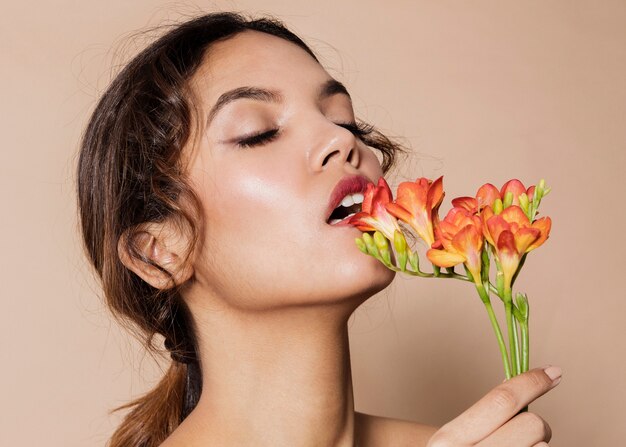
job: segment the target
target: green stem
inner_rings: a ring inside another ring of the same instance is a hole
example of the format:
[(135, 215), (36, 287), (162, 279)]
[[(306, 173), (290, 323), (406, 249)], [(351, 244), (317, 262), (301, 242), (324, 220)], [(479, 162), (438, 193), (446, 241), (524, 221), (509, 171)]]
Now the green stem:
[[(512, 310), (513, 314), (518, 321), (523, 321), (523, 315), (513, 302), (512, 303)], [(490, 283), (489, 286), (489, 292), (497, 296), (500, 300), (504, 302), (504, 298), (500, 295), (497, 289), (494, 285)]]
[(520, 323), (522, 339), (521, 341), (522, 347), (522, 362), (521, 373), (529, 371), (529, 340), (528, 321), (524, 321)]
[(517, 358), (516, 354), (517, 336), (514, 331), (513, 321), (512, 306), (513, 305), (512, 301), (511, 290), (509, 286), (504, 289), (504, 301), (506, 321), (508, 330), (509, 347), (510, 353), (512, 370), (517, 374), (518, 366)]
[[(457, 279), (465, 281), (472, 281), (466, 276), (455, 273), (448, 273), (440, 272), (438, 276), (433, 273), (417, 272), (410, 270), (406, 270), (404, 273), (411, 275), (416, 276), (427, 278), (442, 278)], [(399, 269), (392, 268), (393, 270), (400, 271)]]
[(482, 285), (475, 284), (478, 292), (484, 304), (497, 339), (503, 362), (505, 374), (507, 380), (511, 378), (511, 367), (504, 338), (492, 306), (490, 300), (489, 295)]
[(519, 334), (517, 326), (517, 319), (512, 317), (512, 322), (514, 337), (514, 354), (516, 361), (516, 375), (521, 374), (522, 366), (522, 360), (520, 354), (519, 338)]

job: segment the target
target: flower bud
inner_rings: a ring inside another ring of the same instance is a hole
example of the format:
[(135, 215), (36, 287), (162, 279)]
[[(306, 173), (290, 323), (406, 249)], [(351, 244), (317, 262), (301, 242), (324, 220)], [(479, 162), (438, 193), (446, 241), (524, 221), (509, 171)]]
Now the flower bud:
[(511, 191), (507, 191), (509, 192), (506, 192), (503, 202), (503, 208), (505, 209), (513, 204), (513, 194)]
[(365, 243), (362, 238), (357, 238), (356, 237), (355, 242), (358, 248), (362, 253), (367, 254), (368, 254), (368, 251)]
[(538, 185), (538, 189), (540, 190), (541, 195), (544, 195), (545, 187), (545, 179), (541, 179)]
[(408, 258), (407, 253), (407, 245), (406, 240), (404, 234), (400, 231), (396, 230), (394, 233), (394, 246), (396, 251), (396, 255), (398, 266), (402, 271), (405, 271)]
[(374, 242), (379, 250), (383, 249), (388, 248), (388, 243), (387, 239), (383, 236), (383, 234), (378, 231), (375, 231), (373, 236)]
[(378, 231), (374, 232), (374, 242), (379, 253), (381, 257), (385, 264), (390, 264), (390, 254), (389, 245), (388, 241), (383, 234)]
[(499, 198), (494, 201), (494, 206), (493, 208), (494, 214), (499, 215), (503, 210), (503, 203), (501, 199)]
[(526, 215), (528, 215), (529, 203), (530, 205), (529, 199), (526, 193), (522, 193), (519, 197), (519, 201), (521, 209), (523, 210)]
[(365, 243), (368, 253), (372, 256), (378, 259), (380, 258), (380, 255), (377, 248), (375, 243), (372, 237), (369, 233), (363, 233), (363, 239)]
[(412, 253), (410, 253), (408, 257), (409, 261), (410, 264), (414, 272), (419, 272), (419, 259), (417, 251)]
[(528, 319), (529, 313), (529, 309), (528, 300), (526, 295), (518, 292), (516, 295), (516, 304), (521, 314), (525, 321), (529, 320)]

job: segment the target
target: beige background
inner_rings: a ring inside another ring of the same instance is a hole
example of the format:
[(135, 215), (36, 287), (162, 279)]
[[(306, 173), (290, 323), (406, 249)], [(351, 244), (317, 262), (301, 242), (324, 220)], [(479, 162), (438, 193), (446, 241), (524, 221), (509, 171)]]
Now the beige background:
[[(91, 108), (115, 69), (136, 47), (122, 43), (130, 31), (199, 10), (235, 9), (276, 14), (313, 45), (332, 72), (350, 87), (359, 114), (392, 134), (404, 136), (418, 155), (400, 173), (404, 178), (445, 175), (446, 212), (452, 197), (473, 193), (486, 180), (499, 186), (512, 176), (530, 184), (545, 176), (553, 190), (541, 209), (555, 221), (550, 241), (530, 257), (517, 284), (531, 299), (531, 365), (561, 364), (565, 376), (559, 388), (531, 407), (549, 420), (555, 433), (552, 446), (618, 446), (626, 440), (626, 379), (624, 259), (626, 116), (626, 3), (622, 1), (389, 1), (385, 7), (381, 1), (257, 1), (176, 3), (141, 0), (4, 2), (0, 19), (1, 132), (0, 181), (2, 196), (0, 235), (1, 353), (0, 446), (102, 446), (119, 419), (106, 412), (147, 389), (158, 375), (157, 368), (109, 318), (82, 256), (76, 230), (73, 177), (77, 142)], [(358, 310), (351, 325), (356, 405), (362, 411), (438, 424), (448, 421), (501, 380), (500, 358), (483, 309), (469, 284), (398, 277), (392, 286)]]

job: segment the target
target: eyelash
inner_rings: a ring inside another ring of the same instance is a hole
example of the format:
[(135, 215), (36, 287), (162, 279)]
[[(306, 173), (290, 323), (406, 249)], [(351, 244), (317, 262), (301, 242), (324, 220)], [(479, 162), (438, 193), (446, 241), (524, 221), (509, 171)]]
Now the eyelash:
[(250, 147), (261, 145), (273, 141), (278, 135), (278, 129), (270, 129), (272, 130), (265, 131), (258, 134), (243, 138), (237, 142), (238, 146), (245, 148)]
[[(247, 148), (266, 144), (276, 139), (279, 133), (279, 129), (271, 129), (242, 139), (237, 141), (237, 145), (243, 148)], [(361, 138), (372, 133), (374, 129), (372, 125), (361, 123), (336, 123), (336, 125), (345, 128), (358, 138)]]

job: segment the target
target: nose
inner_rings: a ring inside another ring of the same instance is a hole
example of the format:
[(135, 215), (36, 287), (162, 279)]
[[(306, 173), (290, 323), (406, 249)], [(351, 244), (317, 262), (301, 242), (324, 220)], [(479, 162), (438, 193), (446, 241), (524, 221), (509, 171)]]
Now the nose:
[(358, 168), (360, 160), (360, 154), (355, 135), (349, 130), (333, 122), (328, 121), (325, 123), (324, 130), (320, 129), (317, 140), (310, 154), (310, 160), (312, 169), (316, 171), (323, 171), (329, 166), (335, 164), (342, 166), (346, 163), (348, 163), (355, 168)]

